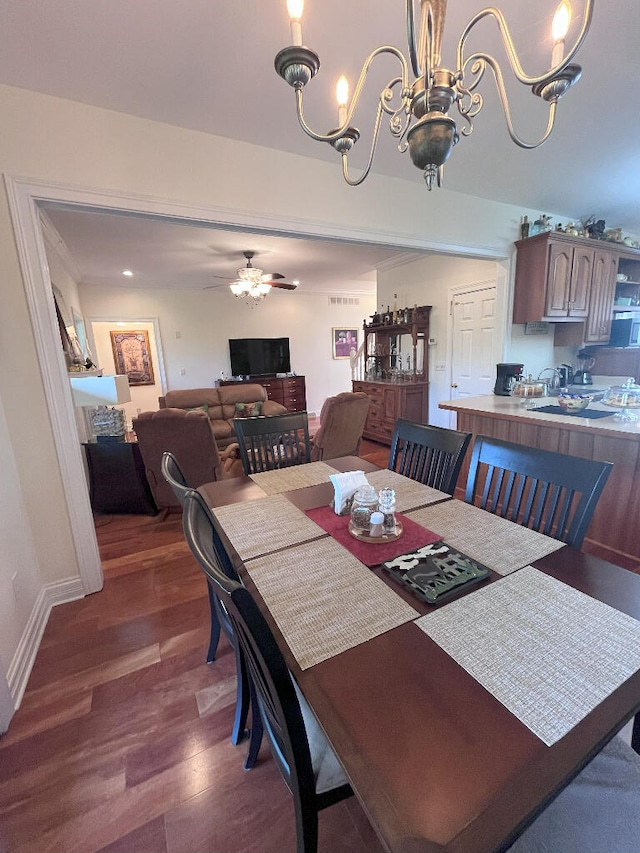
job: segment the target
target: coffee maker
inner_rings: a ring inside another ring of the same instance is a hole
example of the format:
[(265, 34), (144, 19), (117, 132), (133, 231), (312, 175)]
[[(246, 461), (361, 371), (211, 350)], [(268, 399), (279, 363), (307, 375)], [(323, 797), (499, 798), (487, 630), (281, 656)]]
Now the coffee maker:
[(506, 363), (497, 363), (497, 376), (494, 388), (494, 394), (501, 396), (511, 396), (516, 381), (520, 379), (524, 368), (524, 364)]

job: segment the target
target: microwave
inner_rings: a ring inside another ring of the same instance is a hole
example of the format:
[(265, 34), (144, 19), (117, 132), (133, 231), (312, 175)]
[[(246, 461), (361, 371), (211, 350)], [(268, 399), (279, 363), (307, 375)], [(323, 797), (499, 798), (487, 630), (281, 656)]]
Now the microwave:
[(640, 347), (640, 316), (637, 317), (619, 318), (612, 320), (609, 346), (616, 347)]

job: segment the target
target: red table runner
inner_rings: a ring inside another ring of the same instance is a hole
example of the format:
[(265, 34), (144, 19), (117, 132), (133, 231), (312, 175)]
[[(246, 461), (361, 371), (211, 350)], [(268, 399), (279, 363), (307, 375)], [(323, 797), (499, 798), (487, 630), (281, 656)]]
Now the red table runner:
[(395, 517), (402, 522), (403, 532), (399, 538), (393, 541), (380, 544), (374, 544), (356, 539), (348, 530), (350, 516), (338, 516), (329, 505), (306, 510), (306, 515), (363, 563), (369, 567), (375, 566), (426, 545), (441, 540), (442, 536), (433, 532), (399, 513)]

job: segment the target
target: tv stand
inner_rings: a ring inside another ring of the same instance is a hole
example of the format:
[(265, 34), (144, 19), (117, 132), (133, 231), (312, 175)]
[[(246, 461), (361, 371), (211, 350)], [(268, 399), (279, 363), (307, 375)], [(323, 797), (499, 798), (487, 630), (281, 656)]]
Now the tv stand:
[(306, 411), (306, 384), (304, 376), (295, 376), (280, 378), (276, 378), (275, 374), (251, 376), (240, 380), (221, 380), (219, 384), (223, 386), (241, 384), (260, 384), (266, 389), (268, 398), (284, 406), (290, 412), (301, 412)]

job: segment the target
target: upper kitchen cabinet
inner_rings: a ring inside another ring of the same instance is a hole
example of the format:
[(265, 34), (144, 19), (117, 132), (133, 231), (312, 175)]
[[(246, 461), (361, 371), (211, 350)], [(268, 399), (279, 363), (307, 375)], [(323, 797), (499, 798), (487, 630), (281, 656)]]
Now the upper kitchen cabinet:
[(616, 280), (619, 259), (617, 253), (596, 249), (595, 253), (589, 298), (589, 309), (584, 330), (584, 343), (608, 343), (611, 331), (612, 310), (615, 298)]
[(606, 343), (609, 339), (618, 265), (627, 258), (640, 256), (637, 251), (618, 244), (571, 236), (556, 232), (550, 232), (516, 242), (517, 251), (513, 322), (522, 323), (540, 321), (561, 322), (584, 322), (584, 343)]
[(588, 316), (589, 296), (596, 250), (591, 240), (582, 240), (555, 232), (550, 232), (516, 242), (517, 251), (513, 322), (520, 323), (545, 320), (550, 321), (582, 321)]

